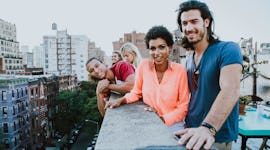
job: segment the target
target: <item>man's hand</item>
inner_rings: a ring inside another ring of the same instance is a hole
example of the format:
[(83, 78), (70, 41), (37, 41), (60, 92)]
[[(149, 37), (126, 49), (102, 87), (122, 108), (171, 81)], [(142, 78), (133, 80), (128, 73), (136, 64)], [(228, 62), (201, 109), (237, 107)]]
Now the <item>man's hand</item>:
[(177, 142), (181, 145), (182, 145), (186, 144), (186, 148), (188, 149), (199, 150), (203, 145), (204, 147), (204, 149), (210, 149), (213, 144), (214, 144), (215, 140), (214, 136), (211, 133), (208, 128), (201, 126), (197, 128), (189, 128), (176, 132), (175, 131), (175, 135), (181, 135), (181, 137), (179, 141)]

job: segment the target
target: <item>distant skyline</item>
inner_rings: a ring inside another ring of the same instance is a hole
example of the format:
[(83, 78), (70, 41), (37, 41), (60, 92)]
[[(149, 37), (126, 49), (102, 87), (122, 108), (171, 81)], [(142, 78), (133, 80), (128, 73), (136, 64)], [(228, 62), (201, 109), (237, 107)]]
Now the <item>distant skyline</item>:
[[(35, 46), (42, 44), (42, 37), (45, 35), (52, 35), (51, 25), (55, 22), (59, 30), (63, 30), (67, 29), (68, 33), (72, 35), (85, 35), (99, 47), (106, 52), (110, 56), (113, 49), (112, 42), (118, 40), (123, 37), (124, 33), (128, 33), (135, 31), (138, 33), (146, 33), (153, 25), (163, 25), (171, 31), (177, 29), (176, 17), (178, 12), (175, 11), (183, 0), (114, 0), (110, 1), (106, 0), (26, 0), (9, 0), (1, 2), (0, 18), (6, 21), (16, 25), (17, 31), (17, 40), (21, 45), (28, 45), (31, 49)], [(215, 33), (222, 40), (238, 42), (242, 36), (245, 38), (253, 37), (254, 41), (263, 42), (270, 42), (270, 21), (269, 17), (270, 11), (268, 7), (270, 6), (270, 0), (264, 0), (203, 0), (206, 2), (213, 13), (215, 24)]]

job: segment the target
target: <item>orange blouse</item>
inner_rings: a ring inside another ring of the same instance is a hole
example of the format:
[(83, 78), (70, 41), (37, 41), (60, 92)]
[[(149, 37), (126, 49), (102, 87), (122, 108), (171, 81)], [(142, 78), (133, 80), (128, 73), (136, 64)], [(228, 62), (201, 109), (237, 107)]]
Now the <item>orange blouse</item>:
[(140, 64), (136, 71), (135, 84), (131, 92), (126, 94), (125, 96), (127, 103), (131, 103), (137, 101), (141, 98), (143, 98), (143, 102), (148, 105), (152, 107), (157, 111), (158, 115), (163, 117), (166, 125), (169, 126), (184, 119), (186, 115), (188, 110), (189, 98), (189, 92), (187, 74), (185, 67), (179, 64), (172, 62), (169, 63), (169, 68), (165, 71), (162, 80), (159, 84), (156, 72), (154, 62), (150, 62), (149, 60), (143, 60)]

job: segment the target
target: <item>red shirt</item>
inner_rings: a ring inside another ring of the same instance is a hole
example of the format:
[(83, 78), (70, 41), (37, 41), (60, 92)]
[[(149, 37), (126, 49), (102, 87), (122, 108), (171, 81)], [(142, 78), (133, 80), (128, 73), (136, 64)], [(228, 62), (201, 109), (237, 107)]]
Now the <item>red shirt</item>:
[(117, 81), (125, 81), (128, 76), (135, 73), (135, 69), (130, 63), (123, 61), (121, 61), (117, 63), (112, 66), (111, 67), (110, 69), (114, 74), (116, 81), (116, 83), (118, 83)]

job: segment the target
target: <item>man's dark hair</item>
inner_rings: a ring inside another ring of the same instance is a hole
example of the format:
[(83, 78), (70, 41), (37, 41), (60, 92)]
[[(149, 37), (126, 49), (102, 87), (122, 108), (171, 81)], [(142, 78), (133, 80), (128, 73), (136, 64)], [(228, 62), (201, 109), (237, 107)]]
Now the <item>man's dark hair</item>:
[(162, 26), (155, 26), (151, 28), (147, 33), (144, 39), (145, 39), (145, 42), (148, 49), (149, 47), (149, 41), (154, 39), (161, 38), (165, 40), (168, 46), (172, 46), (173, 44), (174, 43), (172, 34), (164, 27)]
[(102, 61), (96, 57), (90, 57), (92, 58), (88, 59), (85, 65), (87, 66), (89, 62), (90, 63), (93, 59), (94, 61), (94, 59), (102, 63)]
[[(206, 4), (202, 2), (195, 0), (191, 0), (184, 2), (180, 4), (178, 11), (179, 11), (177, 19), (178, 24), (181, 32), (183, 32), (182, 30), (181, 19), (181, 15), (183, 12), (195, 9), (199, 10), (203, 19), (204, 20), (208, 18), (210, 22), (209, 23), (209, 27), (208, 25), (207, 31), (209, 38), (208, 36), (208, 41), (210, 45), (218, 41), (219, 41), (218, 37), (216, 36), (212, 30), (212, 24), (214, 24), (214, 20), (212, 15), (211, 12)], [(186, 42), (188, 42), (188, 41), (185, 37), (182, 41), (183, 46), (186, 48), (193, 48), (191, 44)]]

